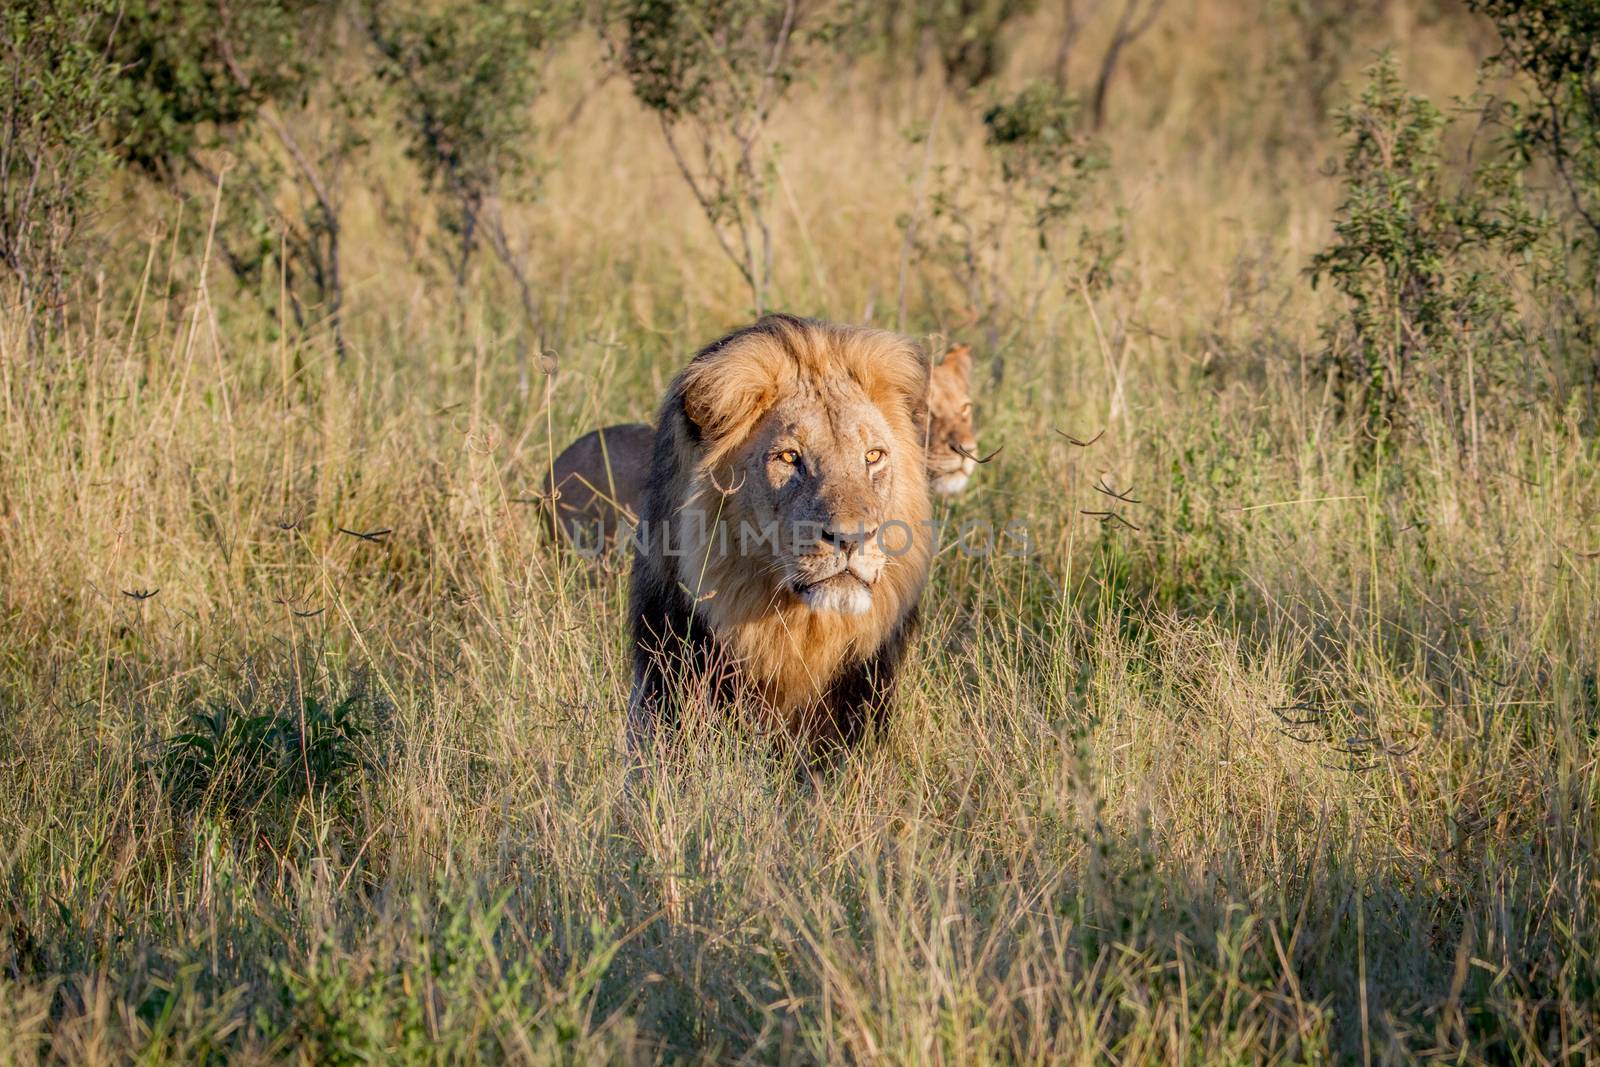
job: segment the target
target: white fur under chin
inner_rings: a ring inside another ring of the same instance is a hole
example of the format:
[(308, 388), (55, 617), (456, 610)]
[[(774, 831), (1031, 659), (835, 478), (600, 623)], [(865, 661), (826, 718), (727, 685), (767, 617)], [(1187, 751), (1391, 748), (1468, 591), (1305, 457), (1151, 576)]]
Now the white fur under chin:
[(860, 582), (851, 580), (834, 580), (808, 587), (799, 593), (800, 599), (811, 611), (820, 613), (828, 612), (846, 615), (861, 615), (869, 611), (872, 603), (871, 591)]
[(936, 476), (931, 483), (931, 488), (937, 493), (945, 495), (951, 495), (961, 492), (966, 486), (970, 476), (964, 472), (955, 472)]

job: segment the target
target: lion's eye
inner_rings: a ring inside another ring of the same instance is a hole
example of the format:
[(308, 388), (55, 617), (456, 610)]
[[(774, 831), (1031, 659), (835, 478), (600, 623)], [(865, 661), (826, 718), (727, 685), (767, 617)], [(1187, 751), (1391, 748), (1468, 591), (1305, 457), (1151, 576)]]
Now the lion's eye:
[(791, 449), (785, 449), (774, 454), (774, 459), (787, 465), (794, 466), (798, 464), (800, 457), (798, 451)]
[(886, 455), (885, 450), (878, 448), (868, 449), (865, 455), (865, 460), (868, 465), (874, 465), (881, 461)]

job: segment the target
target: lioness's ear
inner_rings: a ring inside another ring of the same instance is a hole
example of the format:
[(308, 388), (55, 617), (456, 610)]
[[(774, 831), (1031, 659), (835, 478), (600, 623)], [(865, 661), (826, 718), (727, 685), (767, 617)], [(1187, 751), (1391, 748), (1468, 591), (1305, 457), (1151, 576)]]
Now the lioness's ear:
[(935, 369), (934, 373), (955, 382), (964, 390), (970, 389), (972, 362), (971, 347), (965, 344), (957, 344), (951, 346), (946, 352), (942, 361)]
[(683, 372), (679, 387), (683, 413), (703, 439), (713, 442), (725, 439), (750, 427), (776, 400), (779, 387), (779, 367), (766, 346), (760, 343), (740, 343), (736, 341), (702, 353)]

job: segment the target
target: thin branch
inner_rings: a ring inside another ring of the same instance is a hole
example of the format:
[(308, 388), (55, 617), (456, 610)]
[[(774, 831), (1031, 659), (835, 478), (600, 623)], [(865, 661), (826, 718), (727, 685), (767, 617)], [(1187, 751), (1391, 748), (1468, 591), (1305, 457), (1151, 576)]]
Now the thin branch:
[(1103, 57), (1092, 100), (1093, 127), (1098, 130), (1104, 126), (1108, 90), (1123, 49), (1148, 30), (1165, 4), (1165, 0), (1150, 0), (1149, 5), (1136, 23), (1135, 16), (1141, 5), (1141, 0), (1126, 0), (1111, 41), (1108, 45)]
[(722, 250), (734, 264), (754, 293), (756, 284), (746, 265), (728, 243), (716, 221), (716, 214), (713, 205), (685, 160), (679, 147), (670, 121), (664, 113), (658, 113), (658, 119), (670, 152), (680, 172), (705, 215)]

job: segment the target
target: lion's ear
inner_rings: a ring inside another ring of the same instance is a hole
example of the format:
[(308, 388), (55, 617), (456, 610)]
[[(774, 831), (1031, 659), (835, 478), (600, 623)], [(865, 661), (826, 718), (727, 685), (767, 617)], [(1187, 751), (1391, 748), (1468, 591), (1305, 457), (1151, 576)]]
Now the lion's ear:
[(683, 373), (679, 390), (683, 413), (703, 439), (713, 443), (736, 435), (749, 428), (775, 401), (779, 387), (777, 368), (770, 359), (763, 358), (758, 346), (732, 344), (703, 355), (690, 364)]
[(929, 357), (920, 347), (908, 342), (900, 341), (887, 346), (876, 361), (872, 378), (867, 387), (870, 397), (879, 404), (899, 403), (914, 423), (919, 423), (925, 413), (930, 371)]

